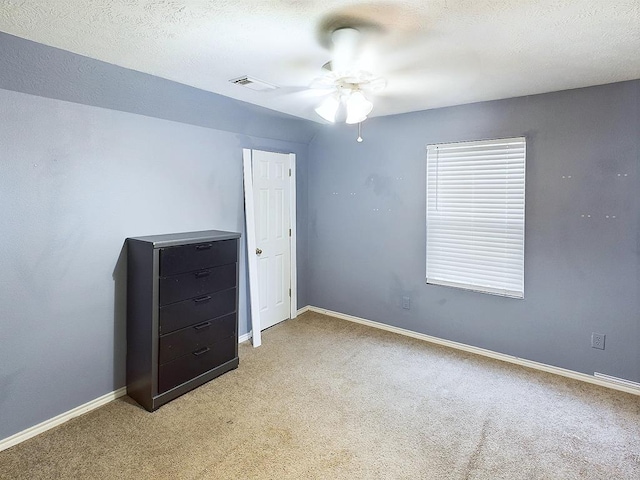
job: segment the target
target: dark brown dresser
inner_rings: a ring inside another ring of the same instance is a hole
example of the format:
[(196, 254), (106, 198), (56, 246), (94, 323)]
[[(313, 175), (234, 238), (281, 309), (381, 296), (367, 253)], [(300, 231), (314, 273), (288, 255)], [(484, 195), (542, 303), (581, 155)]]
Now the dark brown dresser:
[(127, 313), (127, 394), (150, 412), (169, 401), (238, 366), (238, 255), (240, 234), (235, 232), (207, 231), (128, 238)]

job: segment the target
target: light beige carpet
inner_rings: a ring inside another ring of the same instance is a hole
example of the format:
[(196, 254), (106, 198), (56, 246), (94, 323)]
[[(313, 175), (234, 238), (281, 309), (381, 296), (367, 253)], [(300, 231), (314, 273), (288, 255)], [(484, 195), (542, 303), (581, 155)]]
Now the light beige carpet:
[(264, 332), (263, 347), (254, 350), (247, 342), (240, 347), (241, 367), (149, 414), (126, 397), (0, 453), (0, 478), (5, 479), (466, 479), (640, 479), (640, 398), (575, 381), (455, 351), (313, 313), (308, 313)]

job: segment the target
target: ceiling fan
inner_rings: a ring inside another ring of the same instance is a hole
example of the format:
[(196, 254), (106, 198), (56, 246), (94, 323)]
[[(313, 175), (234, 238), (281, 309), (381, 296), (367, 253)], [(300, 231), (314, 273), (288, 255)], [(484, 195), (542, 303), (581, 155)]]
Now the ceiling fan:
[(359, 124), (367, 119), (373, 108), (373, 104), (370, 99), (372, 95), (382, 91), (386, 85), (386, 80), (369, 72), (362, 66), (362, 35), (358, 29), (351, 27), (339, 27), (331, 33), (331, 47), (332, 59), (323, 66), (323, 75), (313, 81), (310, 87), (314, 89), (328, 90), (328, 94), (314, 111), (323, 118), (332, 123), (342, 119), (348, 124)]

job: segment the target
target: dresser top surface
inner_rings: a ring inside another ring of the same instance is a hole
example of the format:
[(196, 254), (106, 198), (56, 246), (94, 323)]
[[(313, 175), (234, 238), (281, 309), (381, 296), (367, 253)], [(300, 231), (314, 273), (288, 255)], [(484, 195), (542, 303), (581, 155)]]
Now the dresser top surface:
[(178, 245), (190, 244), (204, 242), (216, 241), (240, 238), (241, 234), (236, 232), (232, 232), (215, 230), (209, 230), (205, 231), (189, 232), (145, 236), (128, 238), (127, 241), (131, 240), (151, 243), (155, 247), (166, 247)]

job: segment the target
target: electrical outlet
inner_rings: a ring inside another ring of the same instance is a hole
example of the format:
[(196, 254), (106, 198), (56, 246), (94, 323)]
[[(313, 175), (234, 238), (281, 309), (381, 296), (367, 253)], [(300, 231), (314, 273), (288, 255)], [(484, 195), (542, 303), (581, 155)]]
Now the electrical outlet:
[(408, 310), (410, 310), (410, 304), (411, 302), (410, 297), (407, 296), (403, 296), (402, 299), (402, 308)]
[(592, 335), (591, 340), (591, 344), (592, 348), (600, 349), (603, 350), (605, 349), (605, 339), (606, 335), (604, 334), (597, 333), (593, 332)]

